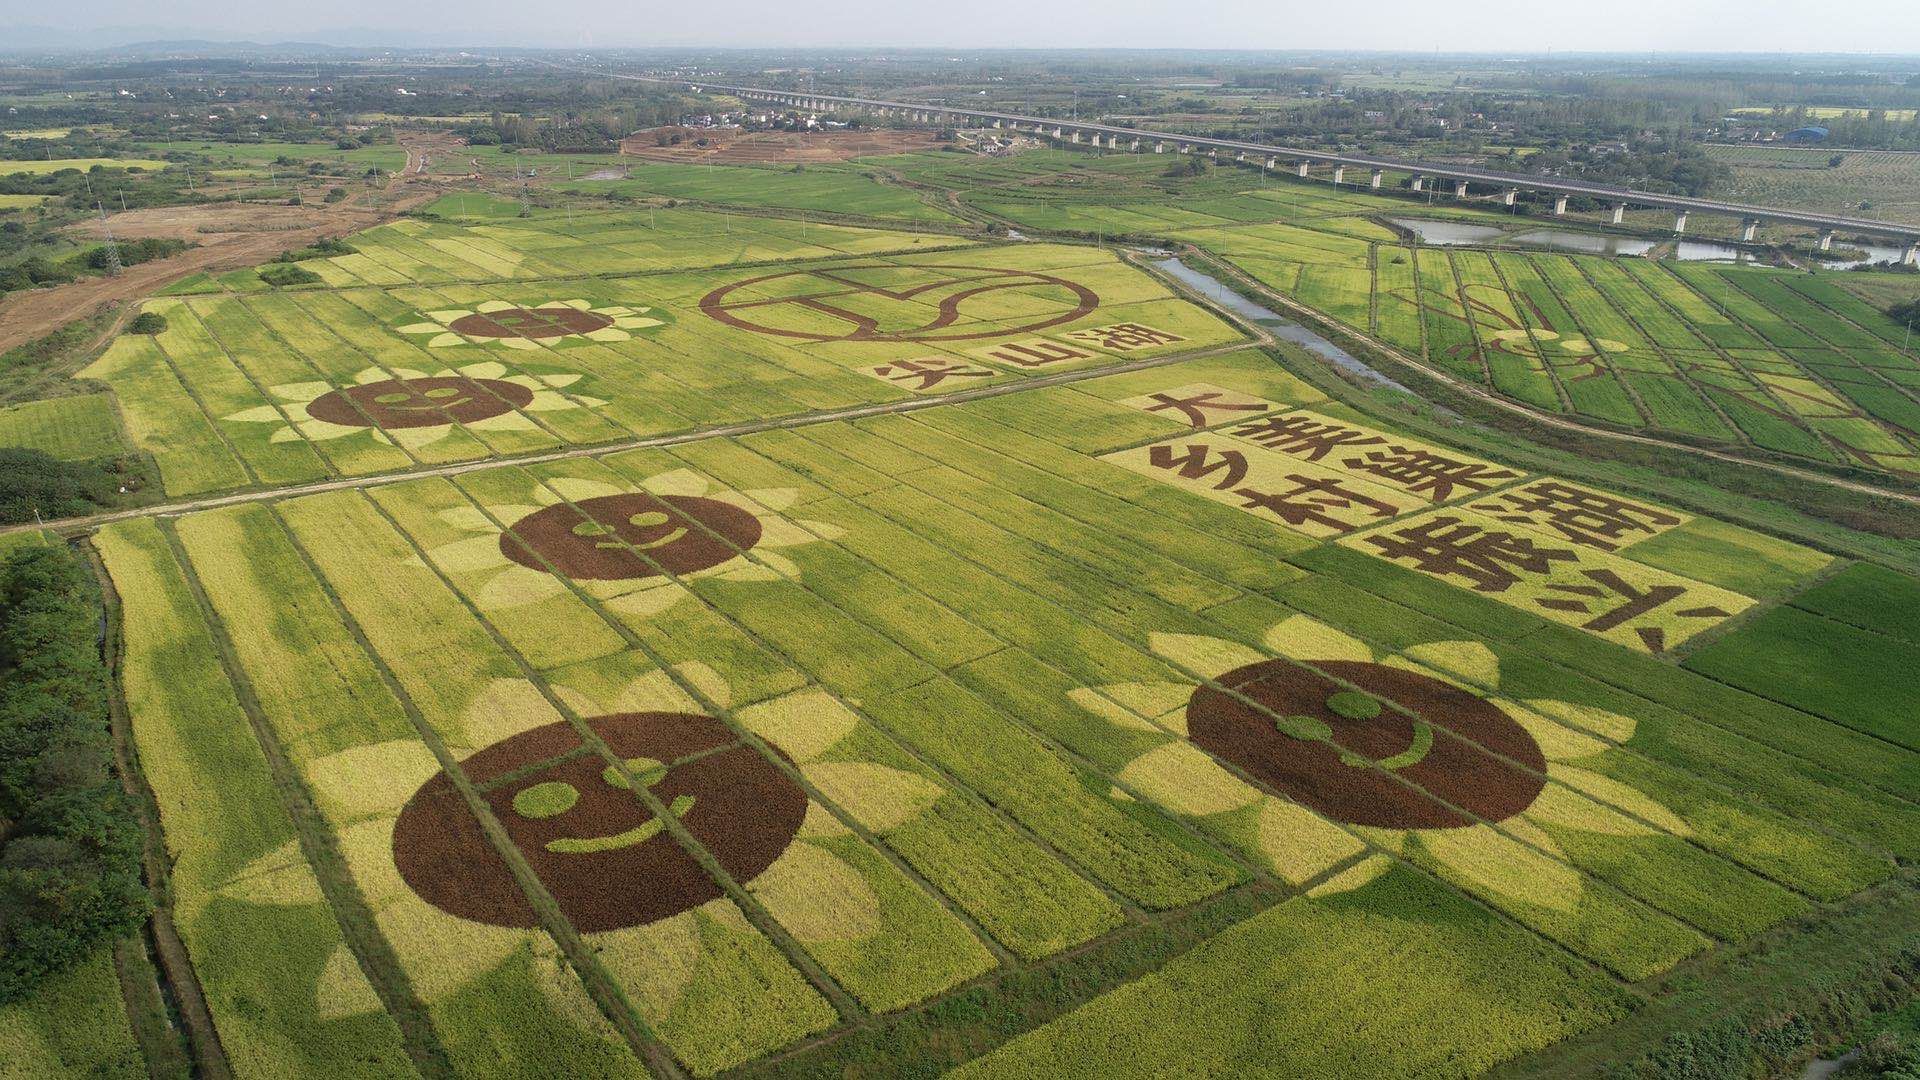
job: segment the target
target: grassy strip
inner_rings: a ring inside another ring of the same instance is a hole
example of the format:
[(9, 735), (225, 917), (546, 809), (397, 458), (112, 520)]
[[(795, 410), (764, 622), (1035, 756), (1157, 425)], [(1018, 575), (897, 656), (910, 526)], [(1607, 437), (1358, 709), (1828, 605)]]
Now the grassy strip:
[(1499, 1080), (1530, 1080), (1597, 1075), (1624, 1080), (1664, 1077), (1736, 1077), (1785, 1075), (1825, 1048), (1844, 1043), (1871, 1014), (1909, 1000), (1920, 983), (1920, 886), (1909, 874), (1859, 896), (1843, 907), (1794, 921), (1739, 947), (1710, 954), (1673, 981), (1676, 991), (1656, 1000), (1621, 1023), (1573, 1039), (1489, 1074)]
[(1224, 930), (1272, 906), (1284, 897), (1269, 884), (1257, 882), (1143, 924), (1129, 925), (1086, 948), (1009, 973), (993, 982), (974, 986), (921, 1009), (888, 1017), (786, 1054), (738, 1069), (727, 1076), (801, 1078), (932, 1077), (1041, 1025), (1112, 989), (1154, 971)]

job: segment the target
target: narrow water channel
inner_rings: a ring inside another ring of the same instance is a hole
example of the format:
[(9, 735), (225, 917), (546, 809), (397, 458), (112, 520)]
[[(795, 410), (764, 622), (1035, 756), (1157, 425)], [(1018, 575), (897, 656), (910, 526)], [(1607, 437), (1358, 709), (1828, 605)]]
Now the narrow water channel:
[(1376, 386), (1392, 389), (1414, 396), (1412, 391), (1312, 330), (1251, 300), (1210, 275), (1186, 264), (1175, 256), (1153, 259), (1153, 265), (1217, 304), (1270, 331), (1274, 336), (1301, 346), (1347, 373)]

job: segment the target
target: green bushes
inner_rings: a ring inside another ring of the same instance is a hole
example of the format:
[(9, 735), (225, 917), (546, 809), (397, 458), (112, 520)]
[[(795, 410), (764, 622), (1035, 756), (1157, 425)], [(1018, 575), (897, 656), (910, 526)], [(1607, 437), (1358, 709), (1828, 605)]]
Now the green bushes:
[(279, 286), (287, 286), (305, 284), (321, 281), (319, 275), (291, 263), (277, 263), (257, 270), (258, 276), (270, 285)]
[(152, 336), (165, 332), (167, 328), (167, 322), (165, 317), (155, 312), (143, 312), (134, 318), (127, 327), (127, 332)]
[(25, 995), (46, 976), (82, 960), (107, 941), (133, 931), (146, 916), (148, 899), (140, 878), (141, 840), (138, 825), (109, 769), (111, 759), (107, 675), (95, 643), (100, 598), (85, 566), (65, 548), (33, 548), (16, 553), (0, 569), (0, 1004)]
[(84, 515), (111, 504), (117, 498), (120, 481), (119, 475), (96, 462), (72, 462), (59, 460), (42, 451), (25, 448), (0, 448), (0, 524), (17, 524), (34, 520), (36, 516), (47, 519)]

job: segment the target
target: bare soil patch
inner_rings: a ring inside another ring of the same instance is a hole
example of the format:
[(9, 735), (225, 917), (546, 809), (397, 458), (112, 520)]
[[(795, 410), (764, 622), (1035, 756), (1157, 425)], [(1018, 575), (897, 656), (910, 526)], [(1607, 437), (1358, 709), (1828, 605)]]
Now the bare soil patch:
[(765, 164), (822, 163), (843, 161), (858, 157), (906, 153), (937, 145), (933, 133), (923, 131), (887, 130), (791, 132), (772, 131), (752, 132), (726, 128), (702, 129), (669, 126), (636, 132), (621, 141), (620, 153), (651, 160), (702, 163)]

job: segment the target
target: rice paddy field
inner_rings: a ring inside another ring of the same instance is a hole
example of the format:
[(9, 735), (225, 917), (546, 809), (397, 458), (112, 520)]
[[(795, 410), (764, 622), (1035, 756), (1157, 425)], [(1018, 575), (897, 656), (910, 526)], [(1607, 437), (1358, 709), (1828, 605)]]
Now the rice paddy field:
[[(1400, 423), (1330, 396), (1297, 363), (1106, 246), (1004, 241), (693, 209), (447, 213), (355, 234), (356, 253), (303, 262), (321, 281), (285, 289), (245, 276), (198, 280), (148, 303), (167, 330), (117, 339), (89, 369), (176, 502), (89, 531), (118, 607), (120, 688), (172, 865), (167, 902), (234, 1076), (1477, 1076), (1549, 1056), (1712, 978), (1707, 967), (1890, 886), (1920, 852), (1920, 734), (1897, 678), (1920, 658), (1920, 581), (1892, 568)], [(977, 195), (1033, 230), (1100, 224), (1193, 242), (1334, 319), (1540, 409), (1736, 444), (1761, 433), (1790, 452), (1898, 472), (1912, 461), (1909, 363), (1857, 299), (1805, 276), (1405, 246), (1354, 195), (1305, 187), (1201, 194), (1158, 204)], [(136, 1073), (111, 1022), (74, 1032), (44, 1019), (84, 1008), (55, 999), (0, 1014), (0, 1044), (53, 1072)], [(1045, 167), (924, 155), (894, 166), (983, 176)], [(1130, 163), (1103, 158), (1088, 184), (1129, 183)]]
[(1253, 283), (1298, 301), (1350, 330), (1533, 409), (1619, 429), (1638, 430), (1907, 478), (1920, 475), (1920, 354), (1903, 328), (1842, 283), (1846, 275), (1518, 250), (1412, 246), (1378, 217), (1385, 211), (1404, 216), (1404, 204), (1324, 186), (1286, 185), (1130, 204), (1079, 194), (1041, 194), (1023, 184), (970, 197), (981, 209), (1026, 227), (1144, 236), (1194, 244), (1243, 272)]

